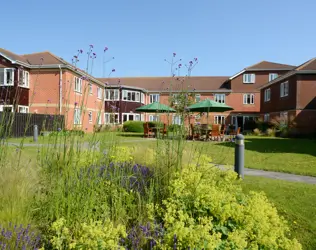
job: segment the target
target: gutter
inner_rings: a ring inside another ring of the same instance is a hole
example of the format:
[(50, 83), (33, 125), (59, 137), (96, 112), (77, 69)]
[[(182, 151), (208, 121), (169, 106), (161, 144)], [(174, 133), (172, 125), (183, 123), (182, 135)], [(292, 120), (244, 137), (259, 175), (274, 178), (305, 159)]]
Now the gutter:
[(62, 112), (62, 86), (63, 88), (62, 83), (62, 72), (61, 65), (59, 65), (60, 74), (59, 83), (59, 113), (61, 116)]

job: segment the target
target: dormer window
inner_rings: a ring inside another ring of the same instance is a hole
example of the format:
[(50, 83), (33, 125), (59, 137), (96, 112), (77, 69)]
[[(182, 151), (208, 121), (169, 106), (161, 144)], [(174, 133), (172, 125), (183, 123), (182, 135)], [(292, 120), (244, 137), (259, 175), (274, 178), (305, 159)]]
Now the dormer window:
[(255, 74), (243, 74), (243, 83), (246, 84), (254, 84), (255, 82)]
[(269, 76), (269, 82), (277, 78), (278, 76), (278, 74), (276, 73), (270, 73)]

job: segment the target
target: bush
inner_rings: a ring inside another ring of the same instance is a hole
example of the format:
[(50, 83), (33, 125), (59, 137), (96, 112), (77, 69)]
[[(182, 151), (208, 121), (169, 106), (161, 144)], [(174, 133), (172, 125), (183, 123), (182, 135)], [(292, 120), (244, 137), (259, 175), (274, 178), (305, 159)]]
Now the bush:
[(261, 133), (261, 131), (257, 128), (256, 127), (253, 131), (256, 136), (259, 136)]
[(270, 128), (269, 127), (266, 131), (266, 135), (269, 136), (275, 136), (275, 130)]
[(59, 131), (55, 131), (50, 133), (49, 136), (71, 136), (69, 135), (79, 136), (83, 137), (85, 134), (85, 132), (81, 130), (61, 130)]
[(254, 120), (247, 120), (244, 125), (244, 130), (248, 131), (252, 131), (257, 128), (257, 122)]
[(278, 214), (276, 209), (267, 199), (263, 193), (250, 192), (247, 196), (242, 191), (240, 182), (236, 181), (236, 174), (232, 171), (223, 171), (216, 168), (210, 168), (209, 164), (210, 160), (206, 157), (200, 157), (199, 165), (194, 164), (184, 167), (177, 177), (171, 182), (169, 198), (163, 201), (163, 206), (159, 208), (159, 214), (163, 221), (164, 228), (163, 241), (164, 249), (171, 249), (176, 245), (177, 249), (221, 249), (301, 249), (301, 246), (296, 239), (289, 239), (289, 230), (285, 221)]
[(123, 131), (126, 132), (130, 132), (143, 133), (144, 131), (143, 124), (145, 123), (141, 121), (126, 121), (128, 122), (124, 122), (123, 127)]

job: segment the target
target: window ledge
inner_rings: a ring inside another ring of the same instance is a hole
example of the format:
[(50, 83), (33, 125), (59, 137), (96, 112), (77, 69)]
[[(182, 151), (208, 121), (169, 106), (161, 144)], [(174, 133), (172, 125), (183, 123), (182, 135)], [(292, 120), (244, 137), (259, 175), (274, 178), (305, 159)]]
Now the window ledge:
[(18, 85), (18, 87), (27, 89), (31, 89), (30, 88), (29, 86), (24, 86)]

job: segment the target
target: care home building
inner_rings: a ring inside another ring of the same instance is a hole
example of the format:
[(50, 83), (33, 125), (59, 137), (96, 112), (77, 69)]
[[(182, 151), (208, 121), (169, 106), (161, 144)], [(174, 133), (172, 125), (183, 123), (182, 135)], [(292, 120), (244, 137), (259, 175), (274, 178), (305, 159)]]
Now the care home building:
[(293, 127), (291, 132), (302, 134), (316, 133), (316, 58), (313, 58), (283, 75), (267, 83), (260, 87), (261, 95), (261, 103), (260, 108), (265, 121), (270, 121), (273, 119), (279, 119), (283, 122), (288, 123)]
[(55, 114), (65, 115), (67, 128), (71, 129), (73, 128), (86, 130), (91, 132), (95, 123), (99, 124), (103, 124), (104, 95), (104, 87), (103, 83), (71, 64), (49, 52), (43, 52), (24, 55), (18, 55), (0, 48), (0, 111), (4, 111), (26, 113)]
[[(315, 97), (316, 85), (316, 59), (311, 60), (297, 67), (290, 65), (264, 61), (245, 68), (232, 76), (148, 77), (100, 78), (96, 78), (59, 57), (49, 52), (42, 52), (22, 55), (18, 55), (5, 49), (0, 49), (0, 111), (27, 113), (56, 114), (65, 115), (67, 129), (80, 129), (92, 132), (95, 125), (110, 124), (120, 124), (131, 120), (154, 121), (158, 119), (156, 114), (135, 113), (135, 108), (157, 101), (169, 105), (177, 106), (177, 96), (184, 91), (190, 94), (194, 103), (207, 98), (226, 104), (234, 108), (232, 112), (216, 113), (211, 113), (208, 122), (218, 124), (236, 124), (243, 129), (249, 120), (254, 120), (261, 116), (267, 121), (277, 117), (287, 119), (294, 116), (297, 130), (307, 132), (315, 130), (316, 120), (315, 116), (316, 110)], [(191, 118), (191, 122), (205, 122), (207, 116), (195, 113)], [(169, 117), (172, 124), (180, 124), (184, 122), (178, 114), (173, 114)], [(160, 119), (166, 122), (167, 116), (162, 115)]]

